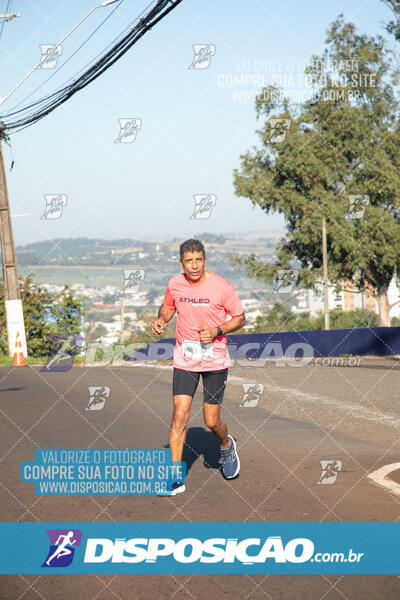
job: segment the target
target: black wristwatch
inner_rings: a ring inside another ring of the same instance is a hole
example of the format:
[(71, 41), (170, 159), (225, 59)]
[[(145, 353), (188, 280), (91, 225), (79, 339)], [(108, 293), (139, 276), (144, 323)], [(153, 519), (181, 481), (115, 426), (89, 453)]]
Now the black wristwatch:
[(218, 327), (217, 330), (217, 336), (215, 337), (219, 337), (223, 335), (223, 333), (221, 327)]

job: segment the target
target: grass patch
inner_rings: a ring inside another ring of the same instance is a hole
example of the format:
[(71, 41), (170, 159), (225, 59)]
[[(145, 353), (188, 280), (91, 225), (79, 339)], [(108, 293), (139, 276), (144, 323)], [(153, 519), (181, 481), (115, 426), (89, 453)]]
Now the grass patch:
[[(25, 362), (29, 365), (35, 366), (38, 365), (45, 365), (47, 361), (47, 357), (37, 357), (29, 356), (25, 358)], [(12, 366), (13, 358), (7, 355), (0, 354), (0, 366)], [(79, 365), (84, 365), (84, 356), (77, 356), (74, 360), (74, 366)]]

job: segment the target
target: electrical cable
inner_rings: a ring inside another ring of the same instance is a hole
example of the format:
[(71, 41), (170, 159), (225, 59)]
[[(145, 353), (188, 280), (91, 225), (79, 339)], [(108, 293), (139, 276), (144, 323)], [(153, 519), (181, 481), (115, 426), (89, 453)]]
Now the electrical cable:
[[(8, 19), (4, 18), (1, 25), (0, 35), (0, 39), (3, 33), (4, 25), (7, 20)], [(5, 14), (9, 14), (8, 13), (10, 9), (10, 5), (12, 0), (8, 0), (5, 12)]]
[[(13, 131), (19, 131), (30, 126), (49, 114), (75, 94), (100, 76), (117, 61), (142, 37), (177, 6), (183, 0), (157, 0), (153, 8), (121, 39), (93, 65), (68, 85), (21, 109), (0, 117), (7, 134)], [(9, 118), (17, 116), (16, 120), (9, 120)]]
[[(10, 115), (14, 114), (15, 109), (21, 105), (32, 96), (60, 71), (82, 48), (97, 32), (121, 5), (125, 0), (121, 0), (114, 8), (103, 20), (89, 36), (79, 46), (58, 68), (53, 70), (51, 74), (31, 92), (11, 109)], [(83, 70), (88, 67), (84, 67), (68, 80), (69, 81), (75, 77)], [(99, 53), (94, 60), (102, 54)], [(64, 85), (66, 85), (66, 81)]]

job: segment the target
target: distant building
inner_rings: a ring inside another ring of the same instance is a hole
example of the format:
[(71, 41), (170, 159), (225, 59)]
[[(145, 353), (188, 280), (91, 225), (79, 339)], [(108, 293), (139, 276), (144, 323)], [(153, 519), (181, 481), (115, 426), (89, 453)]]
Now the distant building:
[(249, 312), (245, 311), (246, 317), (246, 325), (244, 326), (244, 330), (248, 329), (252, 329), (256, 324), (257, 317), (265, 317), (266, 315), (266, 311), (258, 310), (260, 309), (256, 309)]
[(245, 311), (249, 311), (257, 309), (260, 305), (260, 301), (254, 298), (242, 298), (241, 301), (242, 305), (245, 310)]
[[(344, 311), (350, 311), (356, 309), (364, 309), (372, 311), (379, 315), (379, 308), (377, 300), (374, 296), (372, 287), (360, 292), (351, 281), (346, 281), (341, 284), (338, 292), (335, 291), (335, 284), (329, 282), (328, 289), (328, 301), (329, 309), (340, 309)], [(295, 304), (290, 308), (294, 313), (304, 312), (310, 312), (310, 316), (314, 317), (319, 313), (323, 312), (324, 304), (323, 283), (321, 281), (316, 284), (315, 290), (307, 289), (301, 289), (294, 293)], [(400, 300), (400, 290), (396, 278), (393, 278), (388, 289), (388, 299), (390, 305)], [(400, 302), (390, 309), (390, 318), (396, 317), (400, 317)]]

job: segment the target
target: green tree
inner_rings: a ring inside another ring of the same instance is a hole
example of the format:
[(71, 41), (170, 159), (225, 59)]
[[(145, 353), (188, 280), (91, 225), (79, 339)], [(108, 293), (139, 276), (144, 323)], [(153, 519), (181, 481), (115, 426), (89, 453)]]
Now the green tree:
[[(295, 314), (281, 303), (276, 303), (266, 317), (260, 316), (256, 318), (256, 322), (253, 328), (248, 330), (248, 333), (257, 333), (291, 331), (324, 330), (324, 318), (322, 313), (321, 313), (312, 318), (309, 312), (303, 312)], [(379, 318), (377, 314), (371, 311), (364, 309), (355, 309), (351, 311), (344, 311), (340, 309), (335, 309), (330, 311), (331, 329), (346, 329), (377, 326)]]
[[(353, 24), (344, 22), (341, 16), (329, 27), (324, 54), (313, 58), (305, 74), (312, 85), (311, 99), (300, 106), (291, 106), (288, 99), (280, 100), (279, 91), (272, 87), (264, 89), (256, 100), (257, 116), (266, 118), (260, 132), (261, 146), (241, 156), (241, 169), (234, 172), (235, 194), (249, 199), (267, 213), (279, 212), (284, 216), (288, 233), (277, 246), (275, 264), (263, 264), (254, 254), (245, 259), (236, 258), (233, 262), (244, 264), (248, 274), (268, 283), (278, 278), (278, 270), (288, 268), (296, 260), (300, 265), (299, 284), (310, 288), (322, 277), (322, 217), (327, 221), (329, 277), (330, 281), (352, 280), (361, 290), (369, 284), (375, 291), (380, 306), (380, 325), (389, 325), (388, 286), (394, 275), (400, 273), (400, 195), (400, 129), (398, 119), (398, 105), (393, 89), (398, 79), (391, 66), (391, 56), (383, 38), (359, 34)], [(361, 219), (349, 213), (350, 195), (367, 197), (369, 203)], [(290, 130), (274, 128), (271, 116), (289, 120)], [(284, 141), (279, 141), (279, 133), (284, 133)], [(332, 63), (335, 67), (335, 72), (328, 70)]]
[[(83, 304), (85, 300), (75, 298), (71, 290), (67, 286), (60, 292), (56, 294), (48, 292), (45, 288), (34, 284), (32, 274), (24, 279), (20, 279), (20, 286), (24, 315), (28, 354), (35, 357), (43, 357), (48, 355), (49, 349), (48, 334), (55, 333), (80, 333), (82, 329), (82, 317), (84, 313)], [(3, 280), (0, 280), (0, 352), (8, 355), (7, 331), (4, 298), (4, 287)]]
[(391, 21), (387, 24), (387, 31), (393, 34), (398, 41), (400, 41), (400, 0), (381, 0), (392, 10), (394, 17), (395, 15), (395, 20)]
[[(295, 326), (296, 320), (296, 315), (287, 308), (284, 304), (277, 302), (265, 317), (261, 316), (256, 317), (256, 321), (253, 328), (248, 330), (249, 333), (263, 333), (268, 332), (291, 331), (296, 330)], [(305, 327), (305, 329), (309, 329), (311, 327)]]
[(126, 343), (143, 342), (144, 345), (153, 343), (166, 338), (174, 338), (176, 334), (176, 314), (164, 327), (161, 336), (153, 336), (151, 329), (151, 324), (157, 317), (157, 313), (152, 314), (147, 314), (141, 318), (142, 327), (136, 327), (132, 328), (131, 336)]
[(86, 317), (86, 321), (99, 321), (103, 322), (108, 323), (112, 322), (114, 320), (113, 318), (116, 313), (91, 310), (87, 312)]

